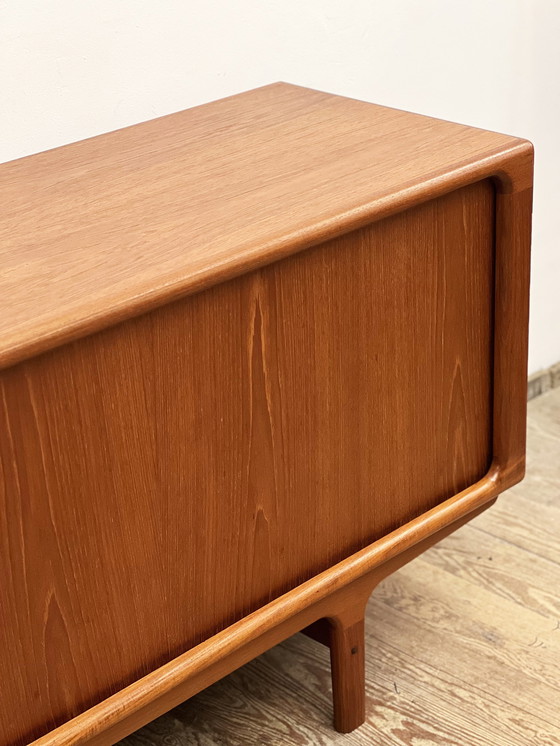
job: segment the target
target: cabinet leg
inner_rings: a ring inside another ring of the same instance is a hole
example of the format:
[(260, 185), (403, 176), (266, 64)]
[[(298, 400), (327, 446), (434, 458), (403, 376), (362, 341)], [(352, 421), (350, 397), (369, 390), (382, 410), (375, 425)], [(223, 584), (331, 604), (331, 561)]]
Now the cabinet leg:
[(330, 649), (334, 715), (334, 728), (341, 733), (351, 732), (365, 721), (365, 652), (364, 621), (363, 617), (358, 621), (346, 626), (341, 619), (330, 619)]

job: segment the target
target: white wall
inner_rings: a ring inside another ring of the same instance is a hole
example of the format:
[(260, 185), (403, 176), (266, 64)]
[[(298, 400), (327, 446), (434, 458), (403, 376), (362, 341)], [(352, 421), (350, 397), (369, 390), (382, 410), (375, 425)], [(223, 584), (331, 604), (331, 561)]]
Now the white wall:
[(535, 197), (530, 372), (560, 360), (560, 155), (558, 144), (560, 97), (560, 4), (555, 0), (370, 0), (147, 0), (0, 0), (0, 162), (70, 142), (277, 80), (287, 81), (526, 137), (535, 143), (537, 155)]

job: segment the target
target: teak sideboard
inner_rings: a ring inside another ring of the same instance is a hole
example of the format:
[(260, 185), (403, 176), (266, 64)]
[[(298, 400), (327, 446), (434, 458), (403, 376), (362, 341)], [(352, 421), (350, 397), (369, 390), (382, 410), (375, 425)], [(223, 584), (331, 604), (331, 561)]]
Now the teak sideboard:
[(528, 294), (533, 152), (528, 141), (279, 83), (0, 166), (0, 744), (47, 746), (113, 743), (301, 629), (330, 645), (335, 728), (348, 732), (364, 720), (364, 607), (377, 582), (482, 510), (524, 474)]

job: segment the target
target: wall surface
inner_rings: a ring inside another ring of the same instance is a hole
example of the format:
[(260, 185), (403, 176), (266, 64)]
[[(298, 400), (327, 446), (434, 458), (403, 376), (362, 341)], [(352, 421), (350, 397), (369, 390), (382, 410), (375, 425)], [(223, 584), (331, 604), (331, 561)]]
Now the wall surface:
[(181, 0), (18, 0), (0, 0), (0, 162), (9, 160), (205, 102), (277, 80), (282, 80), (529, 138), (536, 144), (536, 160), (530, 359), (530, 372), (560, 361), (560, 151), (558, 139), (560, 107), (560, 5), (554, 0), (471, 0), (470, 4), (451, 0), (345, 0), (309, 0), (246, 0), (198, 3)]

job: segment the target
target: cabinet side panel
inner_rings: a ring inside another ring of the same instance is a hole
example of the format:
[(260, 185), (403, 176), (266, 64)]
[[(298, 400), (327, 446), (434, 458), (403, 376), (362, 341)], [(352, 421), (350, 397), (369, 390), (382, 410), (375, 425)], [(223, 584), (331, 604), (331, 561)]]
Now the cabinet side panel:
[(0, 567), (3, 587), (0, 610), (0, 668), (3, 672), (0, 706), (0, 743), (25, 744), (275, 597), (468, 486), (484, 474), (491, 460), (491, 414), (494, 194), (490, 182), (482, 182), (3, 371), (0, 377)]

